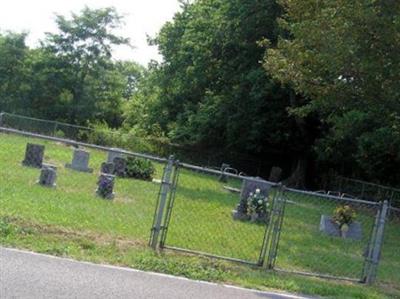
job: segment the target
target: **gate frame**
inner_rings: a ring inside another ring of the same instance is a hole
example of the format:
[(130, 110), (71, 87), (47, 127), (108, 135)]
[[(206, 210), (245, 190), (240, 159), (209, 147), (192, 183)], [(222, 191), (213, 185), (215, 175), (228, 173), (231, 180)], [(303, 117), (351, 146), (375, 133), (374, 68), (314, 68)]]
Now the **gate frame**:
[[(210, 253), (188, 249), (166, 245), (166, 243), (170, 221), (173, 211), (175, 201), (176, 193), (178, 186), (179, 176), (181, 168), (187, 165), (176, 160), (173, 164), (173, 178), (170, 185), (166, 211), (162, 210), (165, 215), (163, 224), (160, 228), (161, 235), (158, 246), (157, 246), (160, 250), (165, 249), (177, 251), (190, 254), (199, 255), (207, 257), (220, 259), (244, 264), (261, 267), (264, 265), (266, 255), (268, 248), (269, 239), (270, 233), (269, 226), (272, 220), (272, 207), (271, 210), (271, 215), (270, 220), (266, 223), (261, 245), (260, 252), (258, 260), (254, 262), (242, 259), (230, 257), (222, 256)], [(274, 188), (279, 187), (278, 191), (274, 195), (272, 201), (274, 207), (276, 199), (280, 193), (281, 188), (281, 184), (269, 182), (271, 185), (271, 189)], [(161, 217), (156, 210), (155, 219)], [(156, 229), (153, 224), (152, 230)]]

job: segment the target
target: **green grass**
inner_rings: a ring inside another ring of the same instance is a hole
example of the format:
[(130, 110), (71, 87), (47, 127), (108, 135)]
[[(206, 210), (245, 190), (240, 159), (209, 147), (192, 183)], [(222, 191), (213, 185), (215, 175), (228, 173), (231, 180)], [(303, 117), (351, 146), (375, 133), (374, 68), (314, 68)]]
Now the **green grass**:
[[(44, 188), (36, 184), (39, 174), (39, 170), (21, 166), (26, 143), (33, 140), (0, 133), (0, 244), (84, 260), (120, 265), (213, 281), (226, 282), (261, 289), (274, 289), (335, 298), (378, 298), (399, 296), (399, 260), (397, 252), (399, 243), (399, 223), (390, 223), (386, 234), (392, 236), (384, 248), (381, 275), (383, 284), (372, 287), (340, 281), (332, 281), (266, 271), (262, 269), (168, 251), (156, 253), (149, 249), (147, 245), (159, 184), (131, 179), (117, 179), (115, 188), (116, 196), (112, 202), (100, 199), (94, 195), (100, 163), (107, 158), (104, 152), (91, 150), (91, 165), (95, 170), (93, 174), (81, 173), (62, 167), (65, 163), (70, 162), (73, 149), (61, 144), (34, 140), (46, 146), (45, 161), (58, 166), (57, 189)], [(264, 226), (231, 220), (231, 211), (238, 202), (238, 195), (225, 190), (215, 177), (182, 169), (167, 240), (167, 245), (202, 251), (224, 256), (257, 262), (265, 230)], [(284, 269), (307, 271), (346, 276), (357, 275), (362, 266), (362, 251), (366, 242), (345, 242), (340, 239), (321, 236), (318, 231), (320, 213), (331, 213), (333, 206), (327, 205), (320, 207), (315, 199), (306, 197), (292, 199), (301, 205), (288, 205), (277, 264)], [(370, 227), (373, 217), (368, 215), (359, 219), (365, 227)], [(163, 165), (155, 163), (157, 179), (161, 177)], [(320, 247), (315, 245), (315, 239), (319, 240)], [(241, 182), (233, 182), (237, 188)], [(325, 259), (334, 256), (334, 260)]]

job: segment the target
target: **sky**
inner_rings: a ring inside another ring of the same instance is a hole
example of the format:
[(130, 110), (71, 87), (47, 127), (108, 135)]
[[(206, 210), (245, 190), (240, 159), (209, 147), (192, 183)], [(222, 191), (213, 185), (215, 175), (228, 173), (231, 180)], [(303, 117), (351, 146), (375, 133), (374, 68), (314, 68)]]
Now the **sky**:
[(31, 47), (37, 46), (39, 40), (44, 38), (44, 32), (57, 32), (57, 27), (55, 21), (55, 13), (70, 17), (71, 12), (78, 13), (85, 5), (91, 8), (99, 8), (113, 6), (117, 9), (118, 13), (124, 15), (124, 26), (116, 32), (125, 37), (129, 37), (134, 48), (122, 47), (115, 49), (113, 54), (116, 59), (133, 60), (145, 66), (152, 59), (160, 61), (162, 57), (158, 54), (157, 47), (147, 45), (146, 34), (153, 36), (157, 33), (164, 23), (172, 19), (175, 12), (179, 11), (179, 4), (177, 0), (0, 0), (0, 31), (4, 32), (8, 30), (19, 32), (25, 31), (29, 33), (27, 44)]

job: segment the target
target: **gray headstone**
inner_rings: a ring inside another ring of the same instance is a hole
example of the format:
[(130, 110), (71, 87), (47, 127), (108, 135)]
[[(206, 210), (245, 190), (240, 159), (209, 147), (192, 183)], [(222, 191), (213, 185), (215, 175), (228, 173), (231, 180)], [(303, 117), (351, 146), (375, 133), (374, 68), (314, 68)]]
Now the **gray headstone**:
[[(324, 215), (321, 216), (320, 225), (320, 231), (328, 235), (337, 237), (341, 237), (342, 233), (340, 229), (338, 224), (333, 221), (331, 217)], [(350, 224), (345, 238), (350, 239), (357, 240), (361, 240), (362, 238), (362, 228), (360, 223), (356, 221)]]
[(114, 172), (114, 163), (103, 162), (101, 165), (101, 173), (109, 174), (113, 174)]
[(273, 166), (275, 167), (272, 167), (269, 178), (269, 181), (274, 182), (279, 182), (281, 179), (282, 173), (282, 169), (279, 167)]
[(114, 188), (115, 176), (113, 175), (101, 173), (99, 177), (97, 185), (99, 186), (96, 190), (96, 194), (101, 197), (106, 199), (110, 199), (110, 200), (114, 198), (114, 194), (113, 190)]
[(40, 168), (42, 167), (43, 160), (45, 147), (42, 145), (40, 145), (28, 143), (26, 146), (25, 157), (22, 163), (25, 166)]
[[(107, 161), (108, 163), (112, 163), (114, 162), (114, 158), (118, 157), (123, 158), (124, 156), (124, 155), (118, 152), (110, 151), (108, 153)], [(112, 150), (119, 150), (121, 149), (113, 148), (109, 148)]]
[(114, 160), (114, 174), (117, 176), (121, 177), (125, 177), (126, 175), (127, 160), (125, 158), (119, 157), (115, 157)]
[(250, 194), (251, 193), (255, 193), (256, 189), (260, 189), (260, 194), (266, 198), (271, 187), (270, 183), (258, 177), (249, 177), (243, 180), (240, 196), (240, 201), (237, 206), (236, 210), (232, 211), (232, 215), (234, 219), (247, 220), (250, 216), (247, 215), (247, 211), (248, 207), (247, 200)]
[(57, 172), (57, 168), (55, 166), (47, 164), (43, 164), (41, 170), (39, 179), (38, 184), (39, 184), (46, 187), (56, 187)]
[(88, 167), (89, 163), (90, 153), (86, 151), (79, 149), (75, 149), (74, 151), (72, 163), (70, 164), (66, 164), (66, 167), (69, 168), (79, 171), (86, 172), (93, 172), (93, 169), (92, 169)]

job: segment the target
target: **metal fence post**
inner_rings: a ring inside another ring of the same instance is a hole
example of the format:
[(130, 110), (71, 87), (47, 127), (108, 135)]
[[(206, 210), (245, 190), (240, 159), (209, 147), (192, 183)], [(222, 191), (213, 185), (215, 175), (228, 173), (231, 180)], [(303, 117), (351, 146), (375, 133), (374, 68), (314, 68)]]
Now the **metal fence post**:
[(365, 281), (367, 284), (371, 284), (375, 282), (382, 249), (384, 234), (385, 223), (388, 211), (389, 205), (387, 199), (383, 203), (381, 210), (379, 214), (379, 218), (377, 224), (376, 234), (372, 244), (371, 243), (372, 249), (369, 258), (370, 262), (370, 266), (368, 268), (368, 272), (366, 273), (366, 277)]
[(160, 189), (158, 205), (156, 209), (152, 230), (150, 241), (150, 246), (155, 250), (157, 249), (159, 242), (159, 237), (162, 227), (162, 223), (164, 216), (165, 209), (166, 203), (170, 189), (171, 181), (171, 176), (173, 169), (174, 161), (174, 157), (170, 156), (164, 171)]

